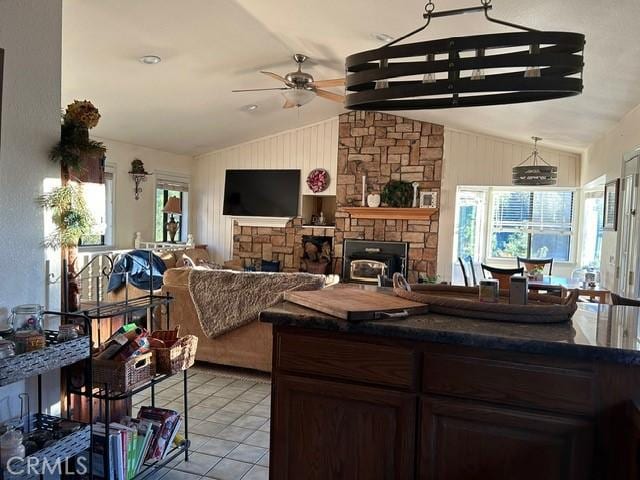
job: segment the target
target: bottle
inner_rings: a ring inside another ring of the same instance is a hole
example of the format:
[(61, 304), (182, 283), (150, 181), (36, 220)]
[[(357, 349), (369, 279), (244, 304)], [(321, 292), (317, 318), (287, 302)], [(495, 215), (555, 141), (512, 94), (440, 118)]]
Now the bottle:
[(25, 457), (25, 448), (23, 444), (23, 434), (16, 430), (9, 430), (0, 437), (0, 464), (4, 466), (11, 459), (16, 457), (22, 459)]

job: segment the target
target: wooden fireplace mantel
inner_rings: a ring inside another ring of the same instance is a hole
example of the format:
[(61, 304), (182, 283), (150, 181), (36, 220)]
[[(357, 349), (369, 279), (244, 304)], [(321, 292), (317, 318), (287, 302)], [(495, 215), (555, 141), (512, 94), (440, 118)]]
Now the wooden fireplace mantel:
[(429, 219), (431, 215), (437, 212), (438, 210), (434, 208), (414, 208), (370, 207), (347, 207), (343, 210), (350, 214), (352, 218), (359, 219), (379, 219), (402, 220), (424, 220)]

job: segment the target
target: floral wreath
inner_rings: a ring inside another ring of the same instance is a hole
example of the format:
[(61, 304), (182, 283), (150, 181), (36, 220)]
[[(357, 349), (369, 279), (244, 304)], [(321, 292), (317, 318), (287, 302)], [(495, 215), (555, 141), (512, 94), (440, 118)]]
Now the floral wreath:
[(327, 170), (320, 168), (316, 168), (309, 173), (306, 180), (307, 185), (313, 193), (318, 193), (323, 191), (327, 189), (329, 184), (329, 174)]

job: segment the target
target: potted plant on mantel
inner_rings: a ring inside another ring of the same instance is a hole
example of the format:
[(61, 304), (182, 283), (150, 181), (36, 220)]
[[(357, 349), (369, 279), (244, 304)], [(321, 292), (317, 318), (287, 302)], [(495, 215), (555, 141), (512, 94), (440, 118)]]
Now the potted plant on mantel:
[(41, 203), (44, 207), (53, 209), (53, 221), (56, 226), (56, 231), (44, 241), (46, 246), (60, 248), (62, 259), (68, 264), (68, 280), (69, 290), (66, 297), (61, 300), (70, 312), (78, 309), (78, 289), (76, 278), (75, 264), (77, 256), (77, 247), (81, 236), (90, 233), (94, 223), (82, 194), (81, 182), (104, 183), (104, 164), (106, 149), (103, 143), (89, 138), (89, 130), (97, 126), (101, 116), (97, 108), (88, 100), (74, 100), (65, 110), (62, 116), (60, 141), (50, 150), (50, 160), (60, 164), (62, 186), (41, 198)]

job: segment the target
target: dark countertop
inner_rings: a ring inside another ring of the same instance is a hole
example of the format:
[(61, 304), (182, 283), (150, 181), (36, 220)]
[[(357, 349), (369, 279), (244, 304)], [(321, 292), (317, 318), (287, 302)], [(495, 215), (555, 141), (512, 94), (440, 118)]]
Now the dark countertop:
[(571, 322), (560, 324), (536, 325), (486, 321), (436, 314), (417, 315), (402, 319), (389, 319), (352, 323), (312, 310), (286, 302), (283, 302), (262, 312), (260, 316), (261, 321), (280, 326), (288, 326), (330, 331), (336, 331), (386, 337), (514, 351), (526, 353), (553, 355), (634, 365), (640, 365), (640, 340), (639, 335), (640, 307), (628, 307), (581, 303)]

